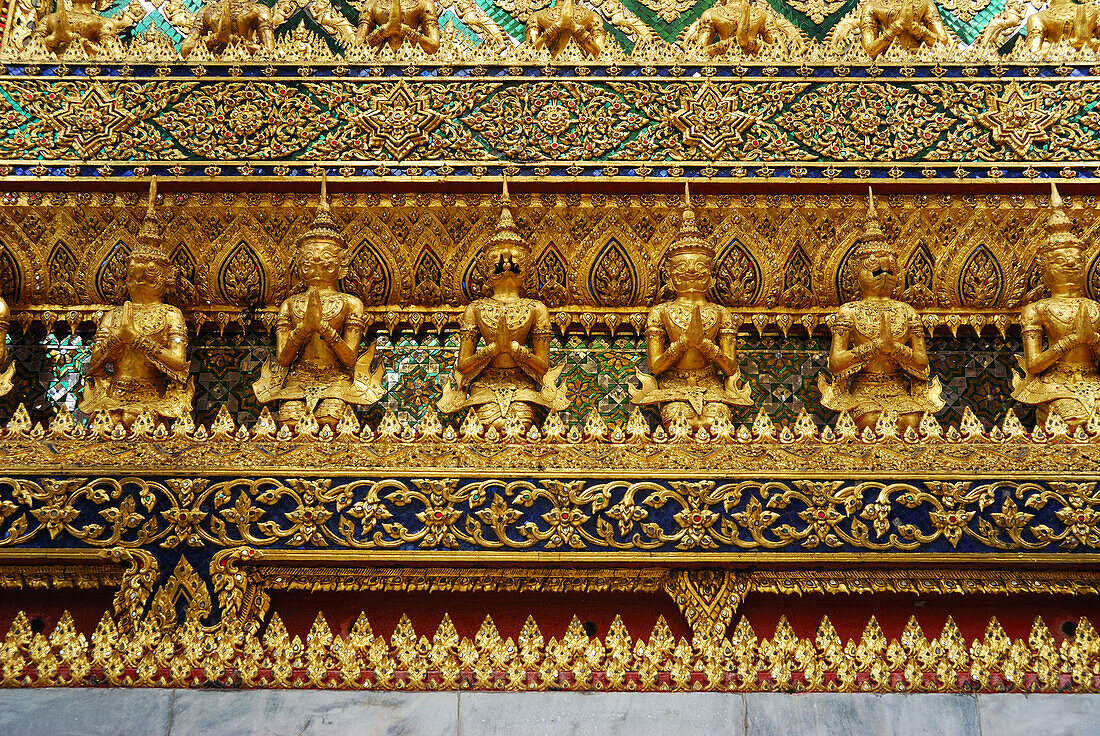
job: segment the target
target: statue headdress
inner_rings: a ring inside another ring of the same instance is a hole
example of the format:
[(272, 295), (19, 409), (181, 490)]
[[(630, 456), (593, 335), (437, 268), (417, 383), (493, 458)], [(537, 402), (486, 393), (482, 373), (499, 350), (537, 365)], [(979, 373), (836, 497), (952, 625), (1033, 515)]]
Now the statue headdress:
[(135, 256), (157, 260), (167, 263), (169, 259), (169, 254), (165, 249), (162, 235), (157, 220), (155, 209), (157, 193), (157, 180), (155, 176), (150, 181), (146, 212), (138, 233), (136, 245), (132, 251), (131, 257)]
[(695, 253), (705, 255), (713, 259), (715, 255), (715, 249), (711, 243), (698, 228), (694, 212), (691, 206), (689, 184), (685, 181), (684, 202), (684, 209), (682, 214), (680, 228), (675, 238), (665, 253), (665, 258), (668, 259), (681, 254)]
[(340, 228), (331, 215), (327, 197), (327, 174), (322, 170), (321, 190), (316, 213), (312, 222), (309, 227), (298, 239), (299, 248), (303, 242), (313, 239), (323, 239), (335, 241), (341, 248), (345, 247)]
[(1074, 233), (1072, 228), (1073, 222), (1065, 211), (1062, 199), (1055, 183), (1051, 182), (1051, 210), (1045, 226), (1046, 234), (1040, 246), (1040, 252), (1046, 252), (1066, 247), (1084, 248), (1084, 244)]
[(516, 228), (510, 209), (510, 199), (506, 177), (503, 182), (501, 203), (502, 207), (494, 233), (490, 236), (485, 252), (490, 252), (496, 248), (506, 246), (520, 249), (529, 255), (530, 246), (522, 237)]
[(881, 227), (874, 198), (873, 190), (869, 186), (868, 191), (868, 205), (862, 231), (857, 240), (857, 245), (852, 254), (852, 258), (857, 260), (871, 254), (894, 251), (893, 247), (886, 237)]

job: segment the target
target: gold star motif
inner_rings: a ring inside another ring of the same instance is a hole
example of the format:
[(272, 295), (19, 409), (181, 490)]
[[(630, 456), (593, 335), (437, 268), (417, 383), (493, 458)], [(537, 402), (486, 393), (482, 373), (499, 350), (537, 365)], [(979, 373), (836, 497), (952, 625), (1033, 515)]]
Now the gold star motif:
[(717, 158), (730, 148), (742, 142), (742, 133), (756, 122), (756, 117), (739, 110), (736, 96), (722, 96), (708, 80), (696, 96), (681, 98), (680, 109), (668, 116), (668, 123), (681, 132), (685, 146), (698, 149), (705, 158)]
[(1050, 140), (1049, 128), (1058, 122), (1060, 117), (1056, 112), (1042, 109), (1042, 94), (1026, 95), (1017, 83), (1013, 82), (1000, 97), (992, 97), (992, 109), (988, 109), (977, 115), (976, 120), (984, 127), (990, 130), (994, 142), (1008, 145), (1021, 157), (1037, 142), (1045, 142)]
[(58, 147), (71, 146), (81, 158), (88, 158), (113, 141), (135, 123), (139, 117), (126, 108), (123, 102), (111, 96), (102, 84), (96, 82), (84, 92), (68, 97), (61, 102), (55, 112), (43, 114), (43, 122), (56, 132)]
[(355, 116), (355, 122), (369, 133), (369, 147), (381, 149), (397, 160), (403, 159), (414, 149), (427, 143), (428, 137), (444, 120), (444, 116), (428, 106), (425, 101), (414, 96), (403, 79), (389, 94), (373, 96), (369, 102), (369, 108)]

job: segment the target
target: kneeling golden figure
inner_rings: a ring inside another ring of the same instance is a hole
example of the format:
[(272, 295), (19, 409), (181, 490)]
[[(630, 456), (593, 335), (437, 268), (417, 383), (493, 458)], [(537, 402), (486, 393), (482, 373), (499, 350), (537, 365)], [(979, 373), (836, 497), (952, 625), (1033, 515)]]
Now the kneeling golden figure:
[(339, 228), (330, 216), (327, 201), (327, 185), (323, 179), (318, 211), (311, 227), (299, 238), (295, 261), (296, 270), (307, 288), (282, 302), (276, 322), (276, 352), (261, 369), (261, 378), (252, 385), (259, 402), (282, 401), (278, 416), (281, 422), (292, 427), (311, 409), (319, 425), (335, 427), (343, 416), (348, 405), (367, 405), (375, 403), (384, 393), (382, 386), (383, 366), (370, 370), (376, 350), (374, 343), (360, 355), (359, 348), (364, 326), (364, 305), (360, 299), (339, 290), (338, 282), (346, 273), (346, 250)]
[(161, 302), (175, 276), (155, 221), (156, 178), (150, 184), (147, 213), (138, 236), (138, 243), (128, 259), (126, 285), (130, 299), (105, 315), (99, 326), (87, 370), (87, 380), (79, 409), (88, 414), (107, 410), (114, 422), (129, 428), (141, 413), (146, 412), (171, 420), (190, 415), (195, 386), (189, 375), (190, 363), (187, 354), (187, 332), (182, 313), (178, 308)]
[(1072, 428), (1084, 423), (1095, 409), (1100, 393), (1100, 374), (1096, 368), (1100, 359), (1100, 304), (1084, 295), (1085, 272), (1084, 245), (1072, 231), (1072, 223), (1062, 207), (1062, 199), (1052, 183), (1052, 211), (1047, 223), (1047, 237), (1040, 250), (1044, 281), (1053, 296), (1027, 305), (1020, 314), (1024, 356), (1019, 360), (1025, 376), (1014, 375), (1012, 397), (1024, 403), (1035, 404), (1037, 421), (1043, 425), (1052, 409)]
[(549, 347), (551, 334), (548, 308), (542, 302), (521, 297), (520, 290), (527, 272), (530, 250), (516, 230), (509, 207), (508, 190), (505, 182), (502, 209), (496, 230), (482, 254), (481, 269), (492, 296), (474, 301), (466, 308), (460, 323), (460, 347), (454, 369), (453, 381), (445, 386), (437, 407), (445, 414), (473, 406), (482, 424), (502, 430), (507, 420), (516, 421), (525, 432), (534, 422), (536, 405), (559, 411), (569, 406), (564, 389), (556, 383), (563, 366), (551, 368)]
[(649, 312), (646, 330), (648, 366), (652, 375), (636, 372), (642, 388), (630, 390), (632, 401), (637, 405), (659, 404), (662, 421), (667, 430), (674, 422), (685, 422), (694, 430), (705, 428), (710, 431), (716, 421), (731, 422), (730, 406), (746, 406), (752, 403), (750, 388), (742, 384), (736, 353), (736, 331), (729, 308), (710, 302), (706, 295), (713, 282), (714, 248), (697, 228), (687, 189), (680, 231), (666, 254), (669, 282), (676, 295), (675, 299), (657, 305)]
[(835, 380), (831, 383), (820, 373), (818, 381), (824, 407), (837, 411), (849, 411), (859, 430), (874, 426), (883, 412), (891, 410), (898, 412), (898, 429), (918, 428), (923, 412), (935, 413), (945, 406), (938, 377), (929, 381), (930, 374), (923, 329), (919, 315), (910, 305), (891, 298), (899, 283), (897, 256), (880, 229), (873, 196), (870, 192), (866, 224), (850, 263), (861, 293), (861, 299), (842, 305), (833, 321), (829, 369)]

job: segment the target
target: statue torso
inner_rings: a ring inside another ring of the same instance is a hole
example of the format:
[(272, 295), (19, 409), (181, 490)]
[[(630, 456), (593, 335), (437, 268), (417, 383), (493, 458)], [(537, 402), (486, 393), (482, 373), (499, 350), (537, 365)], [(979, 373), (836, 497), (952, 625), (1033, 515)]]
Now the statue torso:
[[(1075, 333), (1078, 311), (1084, 309), (1088, 319), (1096, 330), (1100, 331), (1100, 304), (1086, 297), (1051, 297), (1036, 303), (1035, 309), (1049, 346), (1061, 339)], [(1065, 353), (1055, 364), (1059, 366), (1077, 368), (1092, 368), (1095, 362), (1090, 348), (1086, 346), (1078, 346)]]
[[(694, 313), (695, 305), (680, 302), (673, 300), (657, 306), (660, 324), (668, 337), (669, 343), (676, 341), (688, 330)], [(703, 335), (706, 339), (717, 341), (718, 334), (723, 324), (727, 310), (722, 306), (708, 301), (700, 306), (700, 315)], [(689, 370), (698, 369), (709, 365), (711, 361), (695, 348), (689, 348), (676, 363), (676, 367)]]

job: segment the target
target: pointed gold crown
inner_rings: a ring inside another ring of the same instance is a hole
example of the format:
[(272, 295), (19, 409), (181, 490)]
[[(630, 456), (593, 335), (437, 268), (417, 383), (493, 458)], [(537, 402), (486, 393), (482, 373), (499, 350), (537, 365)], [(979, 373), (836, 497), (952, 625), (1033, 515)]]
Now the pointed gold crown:
[(510, 199), (506, 177), (503, 181), (502, 196), (501, 200), (502, 206), (498, 221), (494, 232), (490, 237), (486, 249), (486, 253), (501, 247), (510, 247), (519, 249), (525, 252), (530, 252), (530, 246), (522, 237), (516, 228), (510, 209)]
[(853, 258), (858, 259), (871, 254), (886, 252), (893, 252), (893, 247), (887, 239), (881, 227), (874, 198), (873, 190), (869, 186), (868, 191), (868, 205), (862, 232), (857, 239), (857, 246), (852, 255)]
[(305, 241), (313, 239), (322, 239), (335, 241), (341, 247), (345, 246), (338, 224), (332, 219), (327, 199), (327, 173), (322, 170), (321, 190), (316, 214), (310, 226), (298, 239), (299, 246)]
[(1063, 202), (1055, 183), (1051, 182), (1051, 210), (1046, 223), (1046, 234), (1040, 246), (1040, 252), (1046, 252), (1068, 247), (1084, 248), (1084, 244), (1074, 233), (1072, 227), (1072, 221), (1064, 209)]
[(666, 251), (665, 258), (669, 259), (678, 255), (693, 253), (705, 255), (713, 259), (715, 255), (714, 247), (698, 228), (694, 212), (691, 206), (689, 184), (685, 181), (684, 202), (684, 209), (682, 214), (680, 228), (675, 238)]
[(170, 256), (165, 249), (162, 235), (157, 220), (155, 209), (157, 193), (157, 180), (155, 176), (150, 181), (146, 213), (138, 232), (136, 245), (132, 251), (131, 257), (135, 256), (167, 262)]

